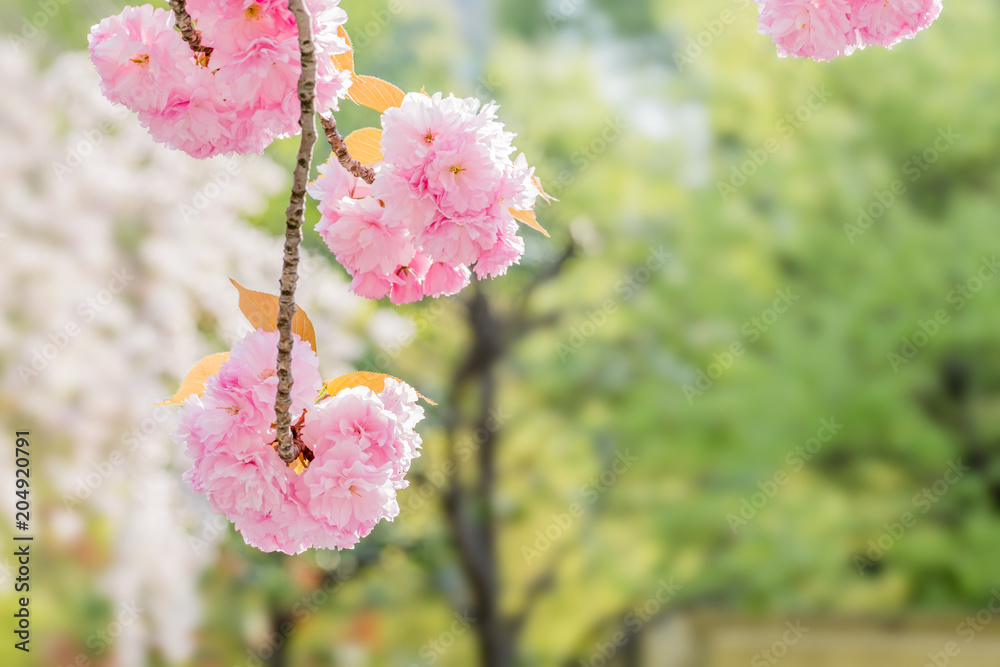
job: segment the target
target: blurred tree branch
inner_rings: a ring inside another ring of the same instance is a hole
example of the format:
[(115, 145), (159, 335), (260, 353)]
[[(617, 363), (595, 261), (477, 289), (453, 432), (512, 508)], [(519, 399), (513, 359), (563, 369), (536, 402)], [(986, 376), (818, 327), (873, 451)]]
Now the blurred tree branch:
[[(539, 328), (556, 322), (552, 317), (529, 318), (528, 305), (535, 291), (558, 276), (567, 262), (575, 253), (575, 247), (571, 242), (556, 260), (541, 270), (519, 295), (509, 315), (498, 315), (478, 283), (466, 305), (466, 319), (473, 338), (467, 355), (454, 372), (449, 389), (444, 420), (451, 461), (457, 466), (456, 447), (459, 430), (467, 423), (473, 432), (482, 435), (476, 458), (477, 484), (473, 487), (463, 484), (460, 475), (454, 473), (442, 497), (442, 503), (457, 554), (471, 593), (474, 628), (479, 644), (480, 664), (484, 667), (508, 667), (514, 663), (517, 653), (517, 638), (534, 605), (555, 583), (555, 569), (545, 573), (529, 587), (521, 609), (516, 614), (506, 615), (501, 608), (500, 570), (496, 544), (498, 526), (493, 501), (497, 479), (498, 426), (492, 423), (498, 408), (496, 366), (515, 343)], [(471, 393), (478, 397), (473, 419), (463, 418), (465, 399)]]

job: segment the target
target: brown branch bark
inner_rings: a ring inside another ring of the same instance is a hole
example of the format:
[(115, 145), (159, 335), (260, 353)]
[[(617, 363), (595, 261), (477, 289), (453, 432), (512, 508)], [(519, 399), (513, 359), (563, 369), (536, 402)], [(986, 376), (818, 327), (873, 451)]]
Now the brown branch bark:
[(317, 137), (314, 115), (317, 68), (311, 16), (303, 0), (289, 0), (289, 8), (296, 20), (301, 61), (301, 72), (298, 84), (298, 96), (301, 104), (300, 123), (302, 136), (293, 178), (293, 186), (289, 206), (286, 213), (286, 229), (283, 267), (280, 284), (279, 311), (277, 325), (280, 334), (277, 361), (278, 387), (275, 406), (278, 448), (278, 455), (286, 462), (292, 462), (299, 454), (291, 430), (291, 391), (293, 384), (291, 361), (293, 343), (292, 320), (296, 310), (295, 293), (298, 277), (299, 253), (305, 216), (306, 190), (310, 173), (313, 151)]
[(339, 134), (333, 114), (328, 118), (321, 115), (321, 123), (334, 154), (345, 169), (354, 176), (363, 180), (371, 185), (375, 179), (375, 170), (363, 165), (351, 157), (343, 137)]
[(186, 0), (169, 0), (169, 4), (173, 11), (175, 16), (177, 25), (183, 38), (189, 45), (199, 59), (199, 63), (203, 58), (207, 65), (207, 60), (212, 55), (213, 48), (201, 44), (201, 33), (194, 27), (194, 23), (186, 7)]

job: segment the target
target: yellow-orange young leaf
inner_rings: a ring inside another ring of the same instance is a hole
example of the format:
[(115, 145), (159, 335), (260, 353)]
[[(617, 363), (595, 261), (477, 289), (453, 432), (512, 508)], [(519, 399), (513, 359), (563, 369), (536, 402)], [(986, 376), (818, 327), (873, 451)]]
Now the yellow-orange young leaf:
[[(317, 400), (319, 401), (337, 395), (340, 391), (361, 386), (367, 387), (375, 393), (380, 393), (385, 389), (385, 379), (392, 379), (403, 382), (397, 378), (388, 375), (362, 371), (348, 374), (324, 383), (324, 386)], [(435, 402), (418, 393), (417, 396), (431, 405), (437, 405)]]
[(179, 389), (172, 398), (157, 404), (159, 406), (180, 405), (191, 395), (200, 395), (204, 393), (207, 380), (217, 374), (220, 368), (230, 357), (230, 353), (219, 353), (207, 357), (198, 362), (188, 373), (182, 382)]
[(382, 130), (373, 128), (365, 128), (353, 132), (344, 139), (351, 156), (366, 166), (371, 166), (384, 158), (381, 149)]
[(348, 97), (357, 104), (376, 110), (380, 113), (384, 113), (388, 108), (400, 107), (405, 96), (402, 90), (390, 83), (375, 77), (364, 75), (354, 75), (352, 85), (348, 93)]
[[(240, 294), (239, 304), (241, 311), (255, 329), (262, 329), (266, 331), (275, 331), (277, 327), (277, 321), (279, 310), (279, 300), (277, 296), (246, 289), (234, 280), (230, 279), (232, 284), (236, 287)], [(314, 328), (303, 308), (297, 306), (292, 323), (292, 331), (316, 350), (316, 336)]]
[(329, 56), (340, 71), (347, 71), (354, 72), (354, 54), (351, 40), (347, 32), (343, 26), (339, 26), (337, 31), (339, 36), (345, 40), (350, 50), (345, 53)]
[(538, 231), (547, 237), (550, 237), (549, 233), (537, 222), (534, 211), (529, 210), (527, 211), (517, 210), (511, 207), (509, 210), (514, 217), (514, 218)]
[(540, 180), (537, 176), (532, 176), (533, 183), (537, 188), (542, 197), (549, 203), (558, 202), (559, 200), (545, 192), (545, 191)]

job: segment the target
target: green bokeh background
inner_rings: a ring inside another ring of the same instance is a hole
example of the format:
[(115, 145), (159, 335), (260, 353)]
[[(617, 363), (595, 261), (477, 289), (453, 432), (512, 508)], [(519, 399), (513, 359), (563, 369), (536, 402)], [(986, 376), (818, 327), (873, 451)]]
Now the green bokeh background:
[[(1000, 579), (1000, 470), (996, 455), (1000, 446), (1000, 281), (976, 277), (995, 258), (1000, 178), (1000, 4), (986, 0), (949, 2), (935, 26), (891, 51), (874, 47), (829, 64), (777, 58), (769, 39), (757, 34), (752, 2), (462, 0), (396, 3), (343, 0), (357, 47), (357, 70), (391, 80), (407, 90), (447, 91), (500, 101), (501, 115), (559, 203), (537, 209), (551, 240), (525, 228), (528, 250), (522, 265), (482, 289), (501, 318), (516, 311), (522, 291), (573, 241), (577, 253), (526, 304), (527, 317), (544, 323), (514, 345), (498, 364), (498, 404), (508, 417), (499, 434), (493, 520), (498, 533), (502, 606), (516, 612), (534, 579), (554, 562), (553, 584), (535, 602), (518, 646), (520, 665), (575, 664), (634, 607), (670, 578), (682, 586), (672, 610), (716, 609), (737, 615), (814, 614), (853, 618), (962, 614), (983, 607)], [(409, 503), (402, 497), (403, 513), (350, 554), (260, 555), (230, 534), (204, 581), (205, 622), (191, 666), (244, 664), (250, 620), (275, 617), (320, 586), (322, 573), (358, 571), (305, 623), (288, 646), (287, 665), (429, 665), (420, 650), (447, 628), (468, 594), (439, 503)], [(428, 326), (384, 369), (442, 397), (470, 342), (462, 297), (427, 318), (427, 303), (400, 309)], [(59, 627), (80, 642), (113, 611), (91, 592), (87, 564), (52, 561), (45, 566), (74, 601)], [(122, 3), (77, 2), (63, 7), (35, 44), (48, 55), (84, 47), (87, 28)], [(429, 408), (417, 473), (432, 476), (447, 460), (442, 416)], [(524, 551), (576, 501), (587, 510), (538, 558)], [(638, 462), (599, 495), (584, 488), (618, 452), (628, 451)], [(907, 511), (917, 519), (884, 555), (859, 568), (870, 547)], [(786, 458), (816, 436), (825, 418), (843, 426), (800, 468)], [(476, 665), (475, 633), (465, 632), (434, 664)], [(930, 504), (914, 500), (959, 460), (972, 469)], [(732, 517), (777, 475), (787, 483), (734, 530)], [(0, 8), (3, 25), (15, 31), (39, 2), (17, 0)], [(346, 130), (378, 123), (375, 113), (346, 104), (338, 120)], [(255, 223), (280, 233), (286, 201), (279, 196)], [(268, 150), (272, 158), (290, 166), (298, 141), (286, 140)], [(642, 268), (660, 247), (671, 257), (647, 273)], [(769, 311), (782, 291), (795, 299), (783, 314)], [(384, 351), (372, 344), (358, 366), (372, 366)], [(733, 171), (743, 169), (746, 182), (723, 195), (718, 183), (740, 184)], [(910, 358), (895, 359), (914, 338), (924, 342)], [(874, 213), (868, 229), (858, 228), (859, 208)], [(307, 246), (323, 247), (309, 225)]]

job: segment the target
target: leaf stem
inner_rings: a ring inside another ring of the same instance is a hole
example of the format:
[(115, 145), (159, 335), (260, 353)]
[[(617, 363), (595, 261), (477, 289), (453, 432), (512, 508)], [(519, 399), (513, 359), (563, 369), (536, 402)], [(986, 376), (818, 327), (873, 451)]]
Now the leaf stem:
[(321, 123), (325, 131), (328, 140), (334, 153), (343, 167), (351, 174), (369, 184), (375, 183), (375, 170), (363, 165), (351, 157), (344, 139), (339, 133), (332, 112), (328, 118), (321, 115)]
[(298, 84), (298, 95), (301, 105), (300, 124), (302, 135), (295, 168), (290, 203), (286, 213), (286, 228), (283, 267), (280, 283), (279, 312), (277, 322), (279, 336), (277, 363), (278, 386), (275, 405), (278, 448), (278, 455), (287, 463), (294, 461), (299, 454), (291, 429), (291, 393), (293, 382), (291, 367), (293, 341), (292, 322), (295, 312), (295, 293), (298, 277), (299, 253), (305, 216), (306, 192), (317, 135), (314, 116), (317, 69), (311, 16), (303, 0), (289, 0), (288, 5), (296, 20), (301, 61), (301, 73)]

